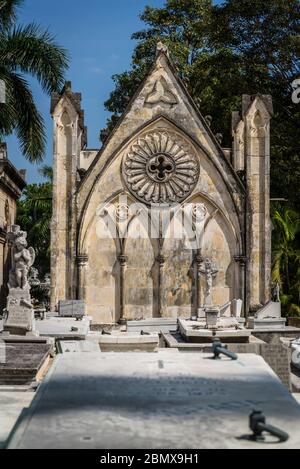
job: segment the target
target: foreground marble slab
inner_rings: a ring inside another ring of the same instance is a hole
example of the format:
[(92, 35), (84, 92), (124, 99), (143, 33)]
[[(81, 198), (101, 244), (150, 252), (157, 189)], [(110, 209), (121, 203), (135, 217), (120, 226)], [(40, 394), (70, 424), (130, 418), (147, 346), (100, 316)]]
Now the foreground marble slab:
[[(241, 354), (236, 362), (228, 359), (210, 360), (211, 354), (191, 353), (177, 353), (165, 351), (160, 353), (113, 353), (91, 354), (64, 354), (57, 357), (52, 369), (39, 389), (33, 403), (12, 437), (9, 448), (95, 448), (99, 449), (152, 448), (300, 448), (300, 407), (261, 357), (250, 354)], [(290, 438), (285, 444), (260, 444), (238, 439), (245, 434), (249, 434), (248, 416), (255, 407), (263, 410), (269, 423), (279, 427), (290, 434)]]
[(0, 385), (0, 423), (1, 421), (0, 430), (0, 449), (4, 448), (8, 437), (12, 430), (17, 420), (23, 409), (29, 407), (30, 404), (34, 396), (34, 391), (25, 391), (21, 392), (17, 391), (3, 391)]

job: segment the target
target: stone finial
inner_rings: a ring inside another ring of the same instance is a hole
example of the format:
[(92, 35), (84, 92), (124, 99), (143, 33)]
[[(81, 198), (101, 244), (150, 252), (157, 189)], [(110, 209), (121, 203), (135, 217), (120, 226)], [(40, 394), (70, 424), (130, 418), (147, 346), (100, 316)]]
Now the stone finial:
[(162, 42), (160, 41), (159, 41), (156, 46), (156, 53), (158, 56), (161, 52), (163, 53), (168, 57), (169, 57), (169, 53), (168, 46)]
[(244, 117), (253, 102), (257, 98), (261, 99), (263, 102), (270, 116), (274, 115), (273, 114), (273, 108), (272, 99), (271, 95), (263, 95), (259, 93), (258, 93), (254, 95), (248, 95), (246, 94), (242, 95), (242, 114)]
[(84, 116), (83, 111), (81, 107), (81, 103), (82, 97), (81, 93), (73, 92), (72, 89), (72, 85), (71, 81), (66, 81), (64, 86), (61, 92), (60, 93), (54, 92), (51, 95), (51, 100), (50, 113), (53, 114), (57, 105), (63, 97), (63, 96), (67, 96), (73, 105), (76, 111), (79, 115), (79, 123), (82, 129), (84, 129)]
[(206, 117), (205, 115), (205, 120), (208, 126), (210, 127), (212, 122), (212, 117), (211, 115), (207, 115)]
[(217, 133), (216, 136), (216, 138), (220, 145), (221, 143), (222, 145), (223, 138), (223, 134), (221, 133)]
[(232, 131), (234, 132), (238, 124), (241, 120), (240, 112), (238, 111), (233, 111), (232, 114)]
[(25, 169), (20, 169), (19, 172), (21, 176), (24, 180), (26, 180), (27, 170)]
[(5, 143), (0, 143), (0, 160), (6, 160), (7, 158), (7, 144)]
[(201, 105), (202, 101), (200, 97), (196, 97), (194, 100), (195, 103), (198, 109), (202, 108), (201, 107)]
[(70, 81), (65, 81), (64, 90), (65, 92), (70, 91), (68, 92), (72, 92), (72, 82)]

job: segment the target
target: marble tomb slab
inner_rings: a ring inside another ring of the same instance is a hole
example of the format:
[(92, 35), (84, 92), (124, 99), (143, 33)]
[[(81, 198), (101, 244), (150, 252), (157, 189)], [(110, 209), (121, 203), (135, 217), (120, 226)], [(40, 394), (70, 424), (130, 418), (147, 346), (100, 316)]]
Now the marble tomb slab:
[(149, 351), (153, 352), (159, 345), (159, 337), (158, 333), (148, 333), (144, 335), (137, 332), (116, 332), (109, 335), (104, 334), (99, 336), (99, 341), (100, 347), (102, 352), (113, 351), (117, 352), (128, 351)]
[(85, 339), (89, 331), (90, 327), (90, 319), (85, 318), (81, 321), (76, 321), (76, 319), (70, 318), (60, 318), (55, 317), (39, 321), (36, 321), (36, 329), (41, 336), (71, 339)]
[(85, 302), (81, 300), (62, 300), (64, 301), (59, 301), (58, 306), (59, 317), (71, 317), (79, 319), (81, 319), (84, 317), (86, 309)]
[(30, 391), (23, 392), (15, 391), (3, 391), (0, 387), (0, 423), (1, 421), (0, 430), (0, 449), (4, 448), (7, 440), (19, 416), (24, 408), (28, 408), (34, 396), (34, 392)]
[(57, 343), (57, 351), (60, 353), (89, 353), (100, 352), (100, 348), (99, 344), (95, 341), (85, 340), (58, 340)]
[(151, 318), (153, 319), (137, 320), (127, 321), (126, 324), (128, 332), (139, 332), (143, 331), (152, 332), (163, 332), (176, 331), (178, 327), (178, 322), (176, 318)]
[(227, 328), (217, 330), (215, 335), (211, 329), (205, 329), (201, 323), (197, 321), (178, 319), (179, 327), (179, 331), (188, 342), (198, 342), (200, 343), (211, 342), (214, 337), (215, 336), (221, 339), (222, 342), (229, 343), (240, 342), (242, 343), (249, 342), (249, 338), (251, 335), (251, 331), (244, 329), (237, 329)]
[(52, 344), (32, 343), (7, 343), (1, 340), (0, 347), (0, 385), (24, 384), (28, 384), (34, 380), (38, 380), (48, 366), (50, 355), (53, 349)]
[[(166, 353), (139, 353), (63, 354), (58, 356), (50, 372), (40, 387), (30, 408), (19, 424), (9, 444), (9, 448), (27, 449), (52, 448), (104, 449), (219, 448), (300, 448), (300, 407), (262, 358), (251, 354), (241, 354), (236, 362), (229, 359), (211, 360), (211, 354), (191, 353)], [(240, 439), (242, 435), (249, 435), (248, 416), (255, 407), (264, 411), (268, 422), (287, 432), (291, 436), (286, 443), (258, 443)]]
[(260, 329), (264, 328), (269, 329), (284, 329), (286, 324), (286, 318), (281, 317), (281, 302), (276, 302), (270, 301), (264, 306), (256, 312), (255, 316), (248, 318), (247, 325), (249, 329)]

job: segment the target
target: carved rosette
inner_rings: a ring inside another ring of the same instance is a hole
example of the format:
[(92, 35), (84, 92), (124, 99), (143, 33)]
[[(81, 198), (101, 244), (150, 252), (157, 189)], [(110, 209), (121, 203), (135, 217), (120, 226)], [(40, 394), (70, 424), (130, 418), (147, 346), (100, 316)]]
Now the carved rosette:
[(123, 173), (126, 184), (130, 192), (138, 199), (146, 203), (161, 204), (167, 204), (179, 202), (183, 200), (193, 191), (199, 176), (199, 166), (196, 154), (192, 147), (190, 146), (176, 134), (162, 129), (150, 132), (143, 137), (138, 139), (133, 143), (123, 159)]

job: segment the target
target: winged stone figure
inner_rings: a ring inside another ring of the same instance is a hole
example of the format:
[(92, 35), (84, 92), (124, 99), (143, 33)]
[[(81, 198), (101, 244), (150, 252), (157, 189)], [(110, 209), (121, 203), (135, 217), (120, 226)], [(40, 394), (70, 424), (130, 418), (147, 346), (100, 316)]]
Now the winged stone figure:
[(10, 233), (10, 239), (13, 245), (12, 248), (12, 267), (10, 271), (10, 287), (15, 288), (19, 288), (23, 290), (30, 289), (30, 286), (28, 280), (28, 276), (30, 268), (34, 263), (35, 259), (35, 250), (31, 247), (28, 248), (27, 237), (27, 233), (17, 228), (16, 232)]

